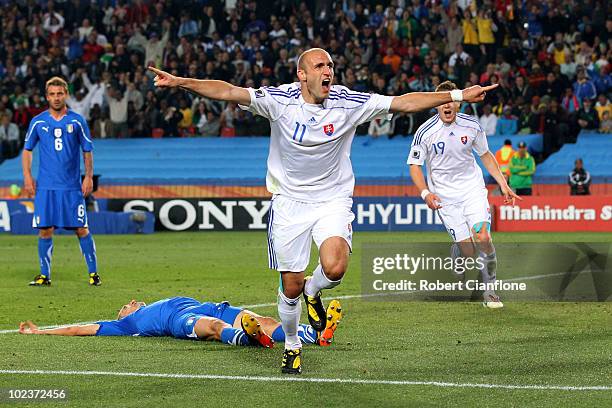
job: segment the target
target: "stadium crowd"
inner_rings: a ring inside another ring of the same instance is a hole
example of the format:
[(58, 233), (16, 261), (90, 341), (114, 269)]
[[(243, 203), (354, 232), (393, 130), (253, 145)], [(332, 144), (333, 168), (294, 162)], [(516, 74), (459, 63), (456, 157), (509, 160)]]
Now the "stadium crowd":
[[(309, 47), (327, 48), (335, 62), (336, 82), (358, 91), (396, 95), (414, 91), (431, 91), (442, 81), (450, 79), (462, 87), (498, 83), (502, 86), (488, 96), (485, 106), (463, 105), (463, 112), (478, 116), (487, 134), (543, 133), (546, 155), (574, 138), (580, 129), (610, 131), (612, 120), (610, 61), (612, 54), (612, 6), (604, 0), (562, 0), (534, 1), (490, 0), (303, 1), (276, 0), (262, 1), (227, 0), (223, 1), (134, 0), (86, 1), (0, 0), (0, 139), (3, 147), (0, 156), (15, 155), (15, 124), (22, 142), (30, 119), (45, 108), (44, 82), (53, 75), (62, 75), (71, 85), (70, 107), (85, 116), (96, 138), (123, 137), (268, 135), (269, 122), (232, 105), (206, 100), (179, 90), (155, 90), (147, 65), (155, 65), (182, 76), (225, 80), (241, 86), (260, 87), (295, 81), (296, 56)], [(382, 134), (405, 135), (412, 133), (428, 114), (395, 116)], [(368, 133), (367, 124), (360, 133)]]

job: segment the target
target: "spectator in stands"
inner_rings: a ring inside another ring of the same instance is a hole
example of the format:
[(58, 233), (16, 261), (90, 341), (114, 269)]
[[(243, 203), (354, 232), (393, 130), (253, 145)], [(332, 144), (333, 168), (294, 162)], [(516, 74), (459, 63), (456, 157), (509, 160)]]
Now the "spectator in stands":
[(503, 109), (503, 115), (499, 118), (498, 118), (496, 131), (495, 133), (499, 135), (515, 135), (518, 131), (518, 120), (512, 113), (512, 108), (506, 104)]
[(209, 110), (206, 115), (206, 122), (202, 124), (199, 128), (199, 130), (202, 136), (219, 136), (220, 130), (220, 122), (218, 118)]
[(587, 98), (583, 100), (583, 106), (577, 113), (577, 123), (580, 129), (591, 130), (595, 130), (599, 128), (599, 120), (598, 115), (596, 110), (592, 108), (592, 101)]
[(484, 131), (487, 136), (494, 135), (496, 132), (497, 126), (497, 122), (498, 118), (495, 114), (491, 112), (491, 104), (486, 104), (483, 108), (483, 114), (479, 119)]
[(547, 107), (546, 103), (540, 103), (538, 106), (536, 111), (532, 113), (529, 121), (530, 133), (540, 133), (540, 134), (544, 133)]
[(547, 95), (554, 99), (559, 100), (563, 93), (564, 88), (562, 83), (552, 71), (547, 74), (546, 79), (540, 86), (539, 95)]
[(415, 115), (412, 114), (402, 113), (397, 114), (393, 115), (391, 127), (392, 127), (392, 134), (389, 135), (389, 139), (390, 139), (396, 136), (401, 136), (405, 137), (413, 133), (414, 127), (414, 119)]
[(502, 172), (508, 181), (510, 175), (509, 164), (511, 159), (516, 152), (514, 150), (512, 146), (512, 142), (510, 139), (506, 139), (503, 146), (494, 154)]
[(527, 152), (527, 146), (525, 142), (520, 142), (518, 145), (519, 150), (512, 157), (509, 164), (510, 176), (510, 185), (520, 197), (524, 195), (528, 196), (532, 195), (532, 176), (535, 172), (536, 167), (534, 158)]
[(236, 135), (236, 133), (234, 121), (237, 115), (237, 105), (233, 103), (227, 103), (227, 104), (220, 117), (220, 125), (221, 127), (220, 132), (220, 136), (225, 137), (232, 137)]
[(164, 131), (164, 136), (169, 137), (177, 137), (180, 135), (178, 125), (182, 118), (182, 113), (174, 106), (168, 104), (166, 100), (161, 100), (161, 111), (163, 115), (162, 120), (162, 127)]
[(127, 137), (129, 132), (128, 131), (127, 117), (128, 113), (128, 96), (126, 92), (122, 95), (119, 90), (107, 84), (105, 95), (105, 99), (110, 111), (111, 128), (110, 137), (119, 138)]
[(179, 27), (178, 34), (178, 38), (187, 37), (191, 38), (196, 37), (199, 31), (198, 26), (195, 20), (191, 19), (188, 12), (183, 12), (181, 16), (181, 23)]
[(4, 159), (16, 157), (19, 153), (21, 145), (20, 134), (18, 126), (14, 123), (12, 123), (10, 115), (4, 113), (0, 119), (0, 162), (4, 160)]
[(531, 133), (531, 129), (530, 124), (533, 113), (531, 112), (530, 105), (526, 104), (521, 104), (521, 110), (518, 121), (518, 134), (527, 134)]
[(609, 111), (605, 111), (603, 114), (603, 118), (600, 123), (599, 132), (602, 133), (612, 133), (612, 113)]
[(463, 13), (463, 21), (462, 28), (464, 36), (463, 39), (463, 43), (468, 54), (472, 55), (476, 55), (479, 51), (479, 44), (478, 31), (477, 27), (476, 22), (471, 13), (471, 10), (465, 9)]
[(388, 138), (392, 131), (391, 126), (391, 121), (387, 117), (374, 119), (370, 122), (368, 130), (368, 135), (366, 141), (362, 144), (365, 146), (369, 145), (375, 140), (382, 137), (384, 139)]
[(497, 31), (497, 27), (493, 21), (492, 16), (492, 10), (481, 8), (478, 13), (476, 20), (478, 34), (478, 38), (481, 53), (486, 56), (486, 60), (492, 63), (495, 59), (495, 42), (494, 31)]
[(596, 99), (597, 93), (595, 86), (591, 80), (587, 78), (586, 73), (584, 69), (580, 69), (577, 74), (577, 79), (573, 86), (573, 90), (578, 100), (582, 102), (586, 99)]
[(543, 142), (543, 150), (546, 155), (557, 150), (565, 143), (570, 142), (570, 129), (568, 116), (564, 109), (561, 107), (556, 99), (552, 99), (544, 117)]
[(515, 80), (515, 82), (510, 92), (512, 98), (515, 99), (522, 96), (525, 101), (530, 101), (533, 96), (533, 91), (529, 85), (525, 80), (525, 77), (521, 75), (518, 75)]
[(467, 63), (468, 59), (470, 55), (464, 51), (463, 46), (462, 44), (457, 44), (455, 48), (455, 52), (451, 55), (449, 59), (448, 64), (451, 69), (454, 68), (458, 61), (459, 59), (463, 64)]
[(572, 114), (579, 111), (581, 106), (580, 101), (573, 93), (573, 89), (568, 87), (565, 91), (565, 95), (562, 100), (562, 106), (568, 113)]
[(590, 188), (591, 178), (589, 172), (585, 170), (583, 166), (583, 162), (581, 158), (577, 158), (575, 161), (575, 167), (569, 175), (568, 182), (570, 186), (570, 195), (590, 195)]
[(179, 103), (180, 109), (179, 108), (182, 118), (178, 124), (179, 130), (180, 135), (184, 136), (194, 134), (192, 125), (193, 123), (193, 113), (190, 106), (188, 106), (186, 98), (182, 98)]
[(612, 105), (605, 94), (601, 94), (598, 96), (598, 100), (595, 105), (595, 109), (598, 113), (599, 119), (603, 121), (603, 116), (605, 112), (612, 114)]
[(101, 114), (100, 117), (95, 119), (91, 131), (94, 139), (103, 139), (107, 138), (114, 137), (113, 132), (113, 127), (108, 110), (104, 109)]

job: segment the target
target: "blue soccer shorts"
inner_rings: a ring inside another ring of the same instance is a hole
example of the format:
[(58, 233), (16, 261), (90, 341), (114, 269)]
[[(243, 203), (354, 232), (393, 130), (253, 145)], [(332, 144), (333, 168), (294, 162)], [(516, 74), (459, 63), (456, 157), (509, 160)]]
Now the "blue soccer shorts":
[(73, 228), (81, 228), (88, 227), (88, 222), (85, 201), (81, 191), (79, 190), (41, 190), (36, 191), (34, 203), (34, 212), (32, 224), (33, 228), (46, 228), (50, 227)]
[(200, 318), (205, 317), (211, 317), (219, 319), (232, 326), (239, 313), (244, 310), (240, 308), (231, 306), (228, 302), (216, 303), (206, 302), (199, 307), (192, 309), (187, 313), (181, 314), (175, 318), (175, 321), (172, 325), (172, 337), (183, 339), (186, 338), (197, 338), (195, 331), (195, 325)]

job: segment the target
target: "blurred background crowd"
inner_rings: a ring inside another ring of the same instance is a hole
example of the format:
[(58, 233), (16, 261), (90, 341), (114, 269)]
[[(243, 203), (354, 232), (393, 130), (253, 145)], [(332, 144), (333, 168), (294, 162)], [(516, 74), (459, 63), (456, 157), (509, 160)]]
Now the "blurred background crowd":
[[(416, 91), (432, 91), (441, 81), (452, 80), (461, 87), (499, 83), (500, 87), (488, 96), (485, 105), (464, 104), (461, 111), (478, 117), (487, 134), (543, 133), (544, 157), (575, 138), (581, 129), (612, 133), (612, 107), (608, 99), (612, 84), (610, 70), (612, 21), (611, 4), (603, 0), (580, 1), (568, 0), (530, 1), (496, 0), (297, 1), (285, 0), (245, 1), (241, 0), (211, 1), (136, 0), (72, 1), (0, 0), (0, 140), (4, 142), (5, 157), (17, 154), (31, 118), (46, 108), (43, 83), (51, 76), (60, 75), (70, 82), (69, 106), (87, 118), (95, 138), (269, 135), (269, 123), (233, 105), (206, 100), (182, 91), (155, 89), (147, 66), (154, 65), (181, 76), (224, 80), (240, 86), (257, 87), (294, 82), (297, 56), (308, 47), (327, 48), (335, 62), (335, 81), (357, 91), (396, 95)], [(388, 136), (412, 134), (429, 113), (414, 115), (395, 115), (389, 124), (378, 122), (360, 129), (361, 134), (381, 132)]]

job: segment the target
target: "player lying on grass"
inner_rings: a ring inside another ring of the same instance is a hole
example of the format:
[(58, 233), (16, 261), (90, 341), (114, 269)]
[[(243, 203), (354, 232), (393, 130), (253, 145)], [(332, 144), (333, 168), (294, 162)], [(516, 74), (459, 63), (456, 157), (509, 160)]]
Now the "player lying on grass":
[[(175, 297), (160, 300), (149, 305), (132, 299), (119, 310), (117, 320), (81, 325), (72, 325), (50, 329), (38, 329), (36, 325), (30, 321), (20, 323), (19, 332), (25, 334), (72, 336), (132, 336), (155, 337), (169, 336), (181, 339), (217, 340), (227, 344), (244, 346), (251, 345), (260, 345), (268, 348), (273, 347), (274, 341), (285, 341), (285, 336), (281, 324), (272, 318), (261, 316), (248, 310), (232, 306), (227, 302), (218, 303), (206, 302), (202, 303), (194, 299), (185, 297)], [(327, 322), (324, 330), (318, 334), (310, 325), (300, 325), (299, 336), (302, 343), (329, 346), (342, 316), (341, 306), (338, 300), (331, 300), (327, 310)]]
[[(491, 218), (489, 204), (487, 199), (488, 191), (485, 185), (482, 172), (473, 155), (473, 150), (479, 155), (485, 168), (499, 184), (506, 204), (514, 204), (515, 199), (520, 199), (509, 187), (494, 156), (489, 150), (486, 136), (478, 120), (471, 116), (459, 113), (460, 102), (448, 102), (437, 107), (438, 113), (419, 127), (414, 138), (408, 160), (412, 179), (428, 206), (438, 214), (453, 240), (452, 255), (454, 259), (462, 255), (466, 257), (481, 256), (484, 267), (480, 270), (483, 283), (495, 283), (497, 260), (490, 233)], [(504, 306), (493, 290), (486, 290), (483, 294), (483, 305), (490, 308), (500, 308)], [(447, 81), (437, 86), (436, 91), (454, 92), (457, 88), (454, 83)], [(426, 163), (427, 175), (427, 185), (421, 167)]]

